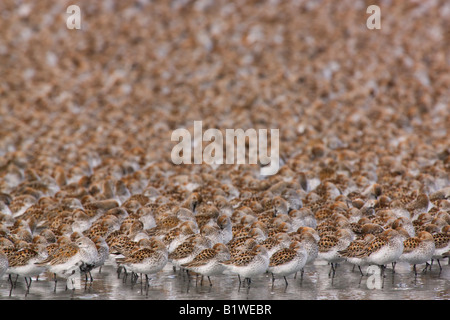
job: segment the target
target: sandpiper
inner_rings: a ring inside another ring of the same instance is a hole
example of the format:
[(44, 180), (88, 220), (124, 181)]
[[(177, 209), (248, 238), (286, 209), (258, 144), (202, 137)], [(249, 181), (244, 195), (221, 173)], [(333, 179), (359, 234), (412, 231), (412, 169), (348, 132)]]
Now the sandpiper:
[(275, 279), (275, 275), (283, 277), (287, 287), (288, 283), (286, 276), (294, 274), (303, 269), (306, 263), (308, 255), (306, 250), (301, 244), (301, 242), (296, 241), (292, 241), (289, 247), (281, 249), (274, 253), (270, 258), (268, 269), (268, 272), (272, 273), (272, 287)]
[(329, 275), (335, 276), (336, 269), (337, 263), (345, 261), (344, 259), (338, 252), (348, 247), (350, 243), (353, 239), (353, 233), (346, 229), (339, 229), (335, 235), (326, 235), (321, 237), (318, 243), (319, 250), (317, 258), (318, 259), (327, 261), (331, 266), (330, 270)]
[(429, 264), (428, 263), (432, 258), (434, 254), (435, 250), (435, 242), (433, 237), (430, 233), (425, 231), (420, 231), (417, 237), (411, 237), (407, 239), (403, 242), (404, 247), (403, 252), (400, 256), (398, 260), (402, 262), (406, 262), (413, 265), (413, 269), (416, 276), (417, 276), (416, 264), (427, 263), (423, 271), (427, 271), (426, 270)]
[(95, 244), (87, 237), (82, 237), (75, 243), (69, 243), (62, 246), (42, 261), (36, 263), (37, 266), (47, 267), (48, 271), (54, 274), (54, 279), (55, 283), (54, 290), (56, 292), (57, 276), (67, 278), (80, 269), (83, 265), (90, 266), (94, 264), (98, 254)]
[(128, 270), (137, 274), (144, 274), (146, 278), (147, 293), (148, 295), (149, 280), (148, 275), (157, 273), (164, 268), (168, 261), (168, 254), (167, 249), (163, 242), (157, 239), (152, 239), (151, 243), (149, 248), (143, 248), (136, 251), (132, 253), (128, 256), (123, 258), (117, 258), (117, 263), (124, 266)]
[(210, 285), (212, 285), (210, 278), (212, 276), (222, 274), (225, 269), (224, 265), (219, 263), (230, 259), (230, 254), (228, 248), (225, 244), (221, 243), (216, 243), (212, 248), (208, 248), (201, 251), (191, 262), (183, 264), (180, 266), (190, 271), (192, 271), (202, 275), (201, 286), (203, 281), (203, 276), (207, 276), (209, 281)]
[(241, 284), (241, 276), (247, 281), (249, 288), (250, 286), (252, 277), (262, 274), (267, 271), (269, 264), (269, 257), (268, 250), (264, 246), (260, 245), (256, 245), (252, 250), (241, 253), (241, 254), (221, 263), (232, 273), (237, 274), (239, 279), (239, 283)]

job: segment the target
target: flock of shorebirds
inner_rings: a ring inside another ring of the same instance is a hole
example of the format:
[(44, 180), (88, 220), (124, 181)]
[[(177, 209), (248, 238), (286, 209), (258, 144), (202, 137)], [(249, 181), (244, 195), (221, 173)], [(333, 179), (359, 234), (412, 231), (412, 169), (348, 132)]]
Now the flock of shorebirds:
[[(36, 290), (35, 278), (60, 292), (76, 276), (88, 283), (104, 265), (115, 268), (125, 284), (147, 278), (157, 277), (174, 266), (182, 276), (195, 274), (216, 287), (218, 273), (249, 287), (250, 280), (262, 275), (281, 287), (312, 264), (329, 264), (330, 280), (344, 272), (343, 264), (353, 265), (357, 276), (370, 266), (379, 266), (384, 274), (411, 264), (410, 276), (448, 269), (450, 229), (450, 177), (449, 108), (448, 17), (449, 1), (383, 1), (383, 29), (370, 31), (363, 22), (368, 18), (363, 1), (173, 1), (80, 1), (83, 29), (68, 30), (63, 20), (67, 8), (58, 1), (0, 1), (0, 62), (2, 74), (0, 89), (0, 284), (12, 292), (26, 281), (26, 292)], [(226, 129), (279, 129), (280, 169), (276, 175), (261, 177), (259, 165), (174, 165), (170, 160), (173, 131), (182, 127), (194, 132), (193, 122), (202, 120), (205, 130), (217, 128), (225, 135)]]
[(305, 266), (320, 258), (331, 265), (329, 277), (335, 277), (337, 264), (346, 262), (358, 267), (363, 276), (361, 266), (378, 265), (383, 273), (386, 266), (400, 261), (410, 263), (416, 276), (416, 265), (425, 264), (424, 273), (436, 261), (442, 270), (442, 260), (448, 258), (450, 249), (450, 187), (443, 188), (429, 195), (417, 191), (396, 200), (380, 185), (374, 182), (359, 192), (354, 191), (343, 194), (332, 179), (322, 176), (322, 180), (308, 177), (303, 173), (288, 175), (273, 184), (256, 177), (250, 166), (244, 175), (233, 176), (233, 171), (214, 170), (189, 177), (185, 175), (164, 176), (161, 165), (151, 165), (145, 170), (136, 171), (130, 177), (145, 180), (146, 186), (141, 193), (132, 194), (127, 186), (133, 180), (109, 178), (95, 182), (95, 175), (82, 177), (77, 181), (68, 183), (67, 179), (53, 179), (32, 170), (25, 170), (22, 181), (11, 192), (0, 194), (1, 215), (0, 236), (0, 276), (8, 277), (12, 290), (19, 277), (24, 277), (29, 292), (33, 278), (47, 272), (53, 275), (55, 292), (58, 279), (67, 279), (76, 273), (92, 279), (91, 271), (105, 264), (113, 264), (124, 277), (131, 273), (132, 282), (145, 275), (147, 290), (149, 285), (149, 275), (157, 274), (169, 263), (175, 268), (197, 274), (207, 278), (212, 286), (210, 277), (224, 273), (239, 276), (239, 282), (250, 288), (251, 278), (269, 272), (273, 280), (283, 277), (287, 286), (287, 276), (303, 272)]

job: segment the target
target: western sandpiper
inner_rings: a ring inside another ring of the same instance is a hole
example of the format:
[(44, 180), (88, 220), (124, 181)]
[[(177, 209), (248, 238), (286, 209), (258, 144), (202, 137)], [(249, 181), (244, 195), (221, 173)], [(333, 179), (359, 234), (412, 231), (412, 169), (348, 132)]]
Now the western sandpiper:
[[(307, 258), (305, 264), (306, 265), (311, 264), (315, 261), (318, 256), (319, 248), (318, 243), (320, 239), (318, 233), (314, 229), (307, 227), (300, 227), (295, 235), (291, 235), (292, 239), (300, 242), (301, 246), (305, 248), (307, 254)], [(301, 273), (302, 278), (303, 276), (304, 268), (302, 268)]]
[(366, 263), (369, 265), (376, 265), (380, 266), (382, 273), (384, 273), (385, 265), (391, 263), (395, 263), (403, 252), (403, 247), (404, 235), (393, 229), (388, 229), (381, 234), (377, 235), (374, 239), (367, 244), (360, 254), (355, 257), (360, 258), (366, 258)]
[(225, 214), (222, 214), (217, 220), (217, 224), (220, 229), (221, 236), (222, 240), (221, 242), (225, 244), (226, 244), (231, 240), (233, 236), (232, 229), (232, 225), (231, 220), (229, 216)]
[(368, 265), (367, 257), (361, 257), (361, 256), (365, 250), (365, 248), (371, 241), (375, 239), (375, 235), (369, 233), (361, 238), (356, 239), (351, 242), (348, 247), (343, 250), (337, 251), (341, 256), (345, 258), (346, 261), (354, 265), (355, 267), (357, 265), (362, 277), (363, 273), (360, 266), (364, 266)]
[(301, 242), (296, 241), (292, 241), (288, 248), (284, 248), (277, 251), (271, 256), (268, 268), (268, 272), (272, 273), (272, 287), (275, 279), (275, 275), (283, 277), (287, 287), (288, 283), (286, 276), (294, 274), (303, 269), (306, 263), (308, 255), (305, 248), (301, 244)]
[(264, 246), (265, 246), (268, 251), (269, 257), (271, 256), (277, 251), (283, 248), (287, 248), (290, 244), (291, 239), (287, 233), (279, 233), (271, 237), (269, 237), (261, 242), (259, 243)]
[(46, 267), (37, 265), (35, 264), (47, 258), (47, 253), (45, 245), (34, 245), (34, 248), (24, 248), (17, 251), (12, 255), (8, 258), (9, 262), (9, 267), (7, 271), (10, 275), (13, 274), (24, 277), (27, 285), (27, 292), (29, 291), (32, 281), (32, 277), (37, 277), (42, 273), (46, 271)]
[(442, 268), (439, 261), (445, 258), (444, 253), (450, 251), (450, 233), (448, 232), (441, 232), (433, 234), (433, 236), (435, 244), (435, 251), (432, 258), (432, 263), (434, 259), (435, 260), (437, 261), (440, 268), (441, 271), (443, 269)]
[(328, 262), (331, 266), (329, 274), (334, 277), (336, 270), (336, 264), (345, 260), (338, 252), (348, 247), (350, 243), (353, 239), (353, 233), (346, 229), (339, 229), (335, 235), (326, 235), (321, 237), (318, 243), (319, 250), (317, 259), (324, 260)]
[(186, 269), (198, 273), (202, 275), (201, 285), (203, 280), (203, 276), (207, 276), (209, 281), (210, 285), (212, 285), (210, 278), (210, 276), (222, 274), (225, 269), (224, 265), (219, 263), (230, 259), (230, 253), (227, 246), (222, 243), (216, 243), (212, 248), (208, 248), (201, 251), (191, 262), (182, 265), (180, 266)]
[(173, 251), (168, 255), (168, 258), (175, 268), (187, 263), (191, 262), (201, 251), (207, 248), (211, 248), (212, 245), (211, 240), (198, 234), (189, 238), (181, 244)]
[(143, 248), (136, 251), (132, 253), (128, 256), (123, 258), (117, 258), (117, 263), (124, 266), (127, 270), (135, 273), (136, 274), (143, 274), (146, 276), (147, 284), (147, 294), (148, 292), (149, 280), (148, 275), (157, 273), (164, 268), (168, 261), (168, 254), (167, 249), (163, 242), (157, 239), (152, 239), (151, 243), (149, 248)]
[(264, 246), (260, 245), (256, 245), (252, 250), (243, 253), (221, 263), (231, 272), (238, 275), (241, 284), (240, 278), (242, 277), (247, 280), (249, 287), (250, 285), (252, 277), (262, 274), (267, 271), (269, 264), (269, 257), (268, 250)]
[(296, 209), (292, 210), (288, 213), (292, 220), (292, 227), (295, 231), (296, 230), (300, 227), (307, 227), (316, 228), (317, 226), (317, 221), (313, 213), (310, 209), (305, 207), (306, 208), (301, 208), (297, 210)]
[(429, 264), (428, 263), (432, 258), (434, 254), (435, 250), (435, 242), (433, 236), (429, 233), (425, 231), (420, 231), (417, 237), (411, 237), (407, 239), (403, 242), (404, 247), (403, 252), (399, 257), (397, 261), (406, 262), (413, 265), (413, 269), (417, 277), (417, 273), (416, 266), (418, 264), (426, 263), (424, 270), (425, 272)]
[(98, 236), (97, 236), (92, 239), (92, 240), (95, 244), (98, 253), (97, 258), (94, 263), (93, 268), (99, 268), (99, 272), (101, 272), (101, 267), (102, 267), (109, 256), (109, 247), (106, 242), (102, 237)]

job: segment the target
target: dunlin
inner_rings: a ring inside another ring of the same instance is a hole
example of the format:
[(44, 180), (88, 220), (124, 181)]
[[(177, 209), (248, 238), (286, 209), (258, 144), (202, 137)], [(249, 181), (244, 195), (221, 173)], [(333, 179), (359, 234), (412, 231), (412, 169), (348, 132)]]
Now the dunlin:
[(181, 206), (190, 210), (195, 213), (196, 211), (197, 206), (202, 202), (202, 199), (200, 194), (196, 192), (193, 192), (193, 193), (189, 195), (187, 199), (183, 202)]
[(94, 265), (98, 254), (95, 244), (87, 237), (82, 237), (75, 243), (70, 243), (62, 246), (42, 261), (36, 263), (37, 266), (47, 267), (48, 271), (54, 274), (55, 285), (54, 289), (56, 292), (57, 277), (68, 278), (75, 272), (84, 266), (89, 266)]
[(179, 226), (183, 221), (179, 219), (176, 215), (169, 215), (156, 223), (156, 226), (150, 229), (146, 229), (147, 234), (150, 236), (162, 236), (166, 234), (166, 232), (170, 230)]

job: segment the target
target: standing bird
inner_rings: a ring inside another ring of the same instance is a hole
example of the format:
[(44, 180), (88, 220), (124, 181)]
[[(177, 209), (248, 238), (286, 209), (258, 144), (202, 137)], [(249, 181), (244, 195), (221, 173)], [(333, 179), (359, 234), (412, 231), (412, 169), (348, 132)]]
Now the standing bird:
[(307, 253), (305, 248), (301, 246), (301, 243), (297, 241), (292, 241), (289, 247), (279, 250), (272, 255), (269, 262), (268, 270), (272, 275), (272, 287), (275, 279), (275, 275), (283, 277), (287, 287), (288, 283), (286, 276), (294, 274), (303, 269), (306, 263), (307, 259)]
[(378, 265), (380, 268), (383, 275), (384, 273), (385, 265), (396, 262), (402, 253), (404, 247), (403, 243), (404, 239), (404, 235), (397, 231), (393, 229), (389, 229), (376, 236), (373, 240), (369, 242), (357, 257), (360, 258), (367, 258), (365, 262), (369, 265)]
[(413, 269), (416, 276), (417, 276), (416, 264), (427, 263), (423, 271), (425, 272), (429, 264), (428, 263), (432, 258), (434, 254), (435, 250), (435, 242), (433, 236), (428, 232), (424, 231), (420, 231), (417, 237), (411, 237), (407, 239), (403, 242), (404, 247), (403, 252), (399, 257), (399, 261), (408, 263), (413, 265)]
[(228, 247), (222, 243), (216, 243), (212, 248), (208, 248), (203, 250), (190, 262), (180, 265), (184, 268), (202, 275), (201, 285), (202, 285), (204, 276), (207, 276), (211, 287), (212, 285), (210, 277), (211, 276), (222, 274), (226, 267), (220, 262), (225, 261), (230, 259), (230, 253)]
[(336, 268), (337, 264), (345, 260), (338, 252), (348, 247), (350, 243), (353, 239), (353, 233), (346, 229), (340, 229), (333, 235), (326, 235), (321, 237), (318, 243), (319, 250), (317, 258), (321, 260), (327, 261), (331, 266), (330, 270), (329, 275), (335, 276)]
[[(319, 249), (318, 245), (318, 241), (320, 240), (319, 236), (315, 230), (311, 228), (307, 227), (300, 227), (295, 235), (291, 236), (293, 240), (299, 241), (302, 247), (305, 248), (307, 256), (306, 260), (305, 265), (313, 264), (318, 256)], [(304, 268), (301, 268), (301, 278), (303, 278)]]
[(217, 220), (217, 224), (220, 229), (221, 236), (223, 245), (224, 244), (226, 244), (233, 238), (232, 225), (230, 217), (224, 214), (221, 214)]
[(230, 259), (221, 263), (226, 267), (226, 269), (230, 272), (238, 275), (240, 285), (242, 276), (247, 282), (249, 288), (250, 286), (252, 277), (262, 274), (267, 271), (269, 264), (269, 257), (268, 250), (264, 246), (260, 245), (256, 245), (252, 250), (244, 252)]
[(168, 261), (168, 252), (166, 247), (163, 242), (157, 239), (152, 239), (149, 248), (145, 247), (136, 251), (132, 253), (126, 257), (122, 258), (117, 258), (117, 263), (124, 266), (128, 270), (137, 274), (145, 274), (146, 280), (147, 293), (148, 295), (149, 280), (148, 275), (157, 273), (164, 268)]
[[(431, 263), (435, 259), (438, 263), (440, 270), (442, 270), (441, 263), (440, 265), (440, 260), (444, 259), (445, 257), (445, 253), (449, 251), (450, 251), (450, 228), (447, 228), (447, 232), (441, 232), (433, 234), (433, 236), (435, 244), (435, 251), (432, 258)], [(431, 265), (430, 268), (431, 270)]]
[(43, 266), (48, 268), (48, 271), (54, 274), (54, 283), (55, 281), (54, 291), (56, 291), (57, 280), (57, 276), (68, 279), (74, 272), (81, 271), (81, 268), (90, 266), (94, 264), (97, 258), (98, 253), (95, 245), (88, 237), (81, 237), (74, 243), (72, 242), (64, 245), (55, 250), (52, 254), (42, 261), (35, 263), (38, 266)]
[(94, 268), (99, 268), (99, 272), (101, 272), (101, 269), (105, 262), (109, 256), (109, 248), (106, 242), (102, 237), (98, 236), (97, 236), (92, 239), (97, 249), (97, 254), (98, 252), (97, 258), (94, 263)]
[(354, 239), (346, 249), (338, 251), (341, 256), (346, 259), (346, 261), (354, 265), (355, 267), (357, 265), (362, 277), (363, 273), (360, 266), (368, 266), (368, 261), (367, 257), (361, 257), (366, 247), (371, 241), (375, 239), (375, 235), (368, 233), (362, 238)]
[(39, 266), (35, 264), (43, 260), (47, 257), (47, 252), (44, 245), (39, 245), (35, 248), (23, 248), (17, 251), (8, 258), (9, 266), (8, 270), (6, 272), (10, 274), (14, 274), (18, 276), (23, 276), (27, 285), (27, 292), (28, 294), (32, 281), (32, 277), (38, 276), (46, 270), (46, 266)]
[(181, 244), (173, 251), (168, 255), (169, 262), (171, 262), (175, 268), (187, 263), (191, 262), (201, 251), (207, 248), (211, 248), (211, 240), (203, 236), (196, 234)]

